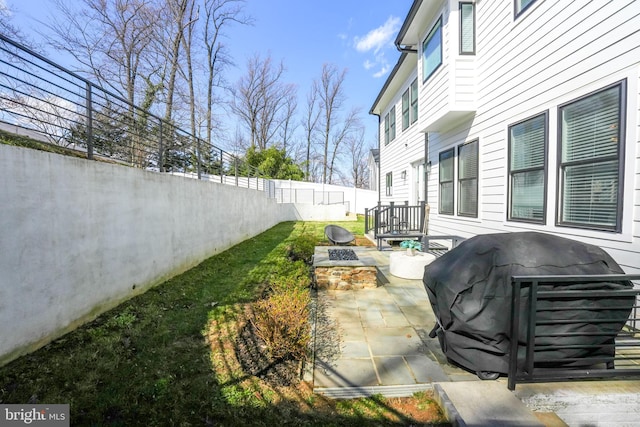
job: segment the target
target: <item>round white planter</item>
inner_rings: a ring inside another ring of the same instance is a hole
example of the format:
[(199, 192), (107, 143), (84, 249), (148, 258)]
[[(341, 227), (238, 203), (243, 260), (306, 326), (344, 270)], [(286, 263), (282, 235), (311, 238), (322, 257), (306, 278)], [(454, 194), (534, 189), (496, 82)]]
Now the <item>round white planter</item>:
[(416, 252), (415, 256), (409, 256), (406, 251), (395, 251), (390, 254), (390, 273), (395, 276), (402, 278), (415, 280), (423, 278), (425, 266), (431, 263), (435, 258), (435, 256), (431, 254), (420, 252)]

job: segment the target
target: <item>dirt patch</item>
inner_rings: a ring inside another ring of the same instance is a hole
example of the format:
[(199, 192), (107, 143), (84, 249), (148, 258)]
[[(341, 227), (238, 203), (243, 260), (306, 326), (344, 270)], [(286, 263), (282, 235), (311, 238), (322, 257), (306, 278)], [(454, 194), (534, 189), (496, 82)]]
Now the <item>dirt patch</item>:
[[(289, 359), (275, 359), (271, 357), (264, 342), (258, 335), (252, 322), (244, 320), (241, 325), (235, 345), (235, 355), (244, 372), (249, 375), (257, 377), (272, 385), (279, 386), (289, 386), (300, 382), (300, 368), (301, 362)], [(247, 318), (251, 314), (245, 314)]]

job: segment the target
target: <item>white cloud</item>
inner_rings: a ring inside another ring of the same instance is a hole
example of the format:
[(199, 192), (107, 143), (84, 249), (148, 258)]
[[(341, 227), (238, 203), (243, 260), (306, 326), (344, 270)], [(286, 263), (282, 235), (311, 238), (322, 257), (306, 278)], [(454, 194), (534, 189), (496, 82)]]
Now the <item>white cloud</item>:
[(400, 27), (400, 18), (396, 17), (390, 16), (383, 25), (370, 31), (363, 37), (355, 37), (354, 40), (356, 49), (360, 52), (368, 52), (372, 50), (376, 53), (380, 51), (381, 49), (390, 45)]
[(393, 43), (401, 24), (400, 18), (390, 16), (383, 25), (370, 31), (364, 37), (354, 37), (354, 46), (357, 51), (363, 53), (369, 53), (374, 58), (367, 58), (363, 63), (363, 67), (367, 70), (375, 71), (373, 78), (379, 78), (387, 74), (390, 68), (389, 62), (386, 58), (385, 53), (386, 49), (393, 49)]
[(389, 67), (386, 63), (379, 71), (373, 74), (374, 79), (375, 78), (378, 78), (382, 77), (387, 74), (389, 70)]

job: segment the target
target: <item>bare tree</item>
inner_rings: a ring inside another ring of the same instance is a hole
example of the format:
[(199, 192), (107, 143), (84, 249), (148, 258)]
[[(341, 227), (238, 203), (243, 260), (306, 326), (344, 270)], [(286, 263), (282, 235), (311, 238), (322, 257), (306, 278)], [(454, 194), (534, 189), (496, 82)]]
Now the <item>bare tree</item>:
[(192, 23), (189, 17), (188, 11), (193, 10), (192, 7), (194, 0), (166, 0), (163, 16), (162, 23), (158, 28), (161, 32), (159, 36), (161, 52), (166, 53), (165, 58), (165, 110), (164, 119), (168, 122), (172, 121), (174, 105), (174, 98), (176, 91), (176, 84), (177, 76), (180, 65), (180, 60), (181, 46), (185, 37), (185, 31)]
[(13, 12), (9, 6), (3, 1), (5, 0), (0, 0), (0, 33), (15, 41), (27, 46), (32, 47), (33, 42), (32, 44), (28, 39), (24, 32), (14, 25), (11, 22), (13, 16)]
[(251, 147), (256, 147), (261, 150), (274, 143), (274, 137), (286, 121), (286, 107), (296, 95), (296, 87), (291, 84), (287, 84), (282, 81), (285, 69), (282, 61), (275, 66), (270, 56), (263, 60), (258, 54), (248, 60), (247, 67), (247, 74), (242, 77), (238, 83), (231, 104), (232, 110), (249, 131)]
[[(156, 11), (149, 0), (81, 0), (79, 8), (75, 8), (63, 0), (53, 0), (60, 13), (58, 18), (53, 17), (48, 25), (57, 37), (48, 42), (56, 49), (71, 54), (85, 72), (91, 73), (102, 86), (112, 89), (134, 105), (138, 91), (138, 79), (144, 73), (141, 68), (153, 37), (153, 27), (156, 20)], [(151, 75), (153, 71), (147, 71), (146, 75)]]
[(332, 183), (333, 174), (336, 160), (345, 139), (360, 126), (358, 109), (350, 111), (344, 119), (339, 116), (345, 101), (343, 86), (346, 75), (346, 69), (339, 71), (333, 64), (323, 64), (320, 80), (313, 81), (319, 96), (321, 130), (323, 149), (323, 183)]
[(297, 96), (289, 96), (284, 99), (284, 111), (283, 122), (281, 128), (281, 135), (280, 139), (282, 143), (285, 155), (288, 155), (291, 150), (291, 139), (296, 129), (297, 125), (293, 125), (297, 107)]
[(214, 126), (213, 114), (214, 98), (214, 87), (223, 85), (222, 72), (231, 62), (231, 60), (222, 41), (224, 27), (233, 23), (243, 24), (248, 25), (252, 23), (252, 19), (242, 13), (244, 6), (244, 0), (205, 0), (204, 7), (205, 22), (204, 25), (204, 42), (206, 46), (207, 56), (207, 81), (206, 90), (207, 94), (206, 111), (206, 139), (210, 144), (212, 141), (212, 130)]
[(305, 179), (308, 181), (315, 181), (312, 177), (311, 173), (312, 149), (316, 142), (316, 138), (317, 128), (320, 116), (320, 111), (318, 103), (318, 87), (316, 84), (312, 84), (310, 91), (307, 95), (306, 102), (306, 110), (302, 125), (303, 125), (306, 148), (306, 154), (304, 163), (305, 167)]
[(367, 188), (369, 182), (367, 156), (371, 147), (366, 146), (364, 140), (364, 127), (361, 127), (346, 139), (346, 146), (351, 161), (350, 174), (350, 178), (355, 188)]

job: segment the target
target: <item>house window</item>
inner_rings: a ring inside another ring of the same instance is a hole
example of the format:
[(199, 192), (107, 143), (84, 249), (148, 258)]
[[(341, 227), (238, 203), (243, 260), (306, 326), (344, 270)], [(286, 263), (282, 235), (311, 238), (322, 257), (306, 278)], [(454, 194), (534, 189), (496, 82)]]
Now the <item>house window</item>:
[(418, 118), (418, 83), (416, 78), (411, 85), (410, 90), (411, 117), (411, 124), (415, 123)]
[(478, 140), (477, 140), (458, 146), (458, 215), (465, 216), (477, 217), (478, 207)]
[(408, 128), (410, 123), (410, 103), (409, 98), (410, 96), (409, 89), (408, 89), (403, 93), (402, 98), (402, 129), (404, 130)]
[(422, 45), (423, 82), (427, 80), (432, 75), (442, 62), (442, 18), (440, 17), (425, 40)]
[(621, 231), (622, 189), (625, 117), (626, 80), (604, 89), (559, 107), (559, 201), (558, 224), (577, 227), (616, 231)]
[(392, 172), (390, 172), (386, 174), (386, 196), (392, 196), (393, 194), (393, 176)]
[(453, 148), (439, 154), (439, 214), (449, 214), (453, 215), (454, 211), (454, 150)]
[(514, 0), (514, 6), (515, 16), (516, 18), (526, 10), (529, 6), (533, 4), (536, 0)]
[(547, 112), (516, 124), (509, 127), (509, 205), (508, 219), (541, 223), (545, 224), (546, 200), (546, 167), (547, 127)]
[(465, 55), (475, 55), (475, 3), (461, 2), (459, 6), (460, 8), (460, 54)]
[(389, 114), (387, 114), (386, 116), (385, 114), (384, 125), (384, 133), (385, 145), (386, 145), (390, 142), (389, 137)]
[(396, 110), (395, 106), (393, 106), (389, 114), (390, 117), (389, 122), (389, 140), (392, 141), (396, 138)]

